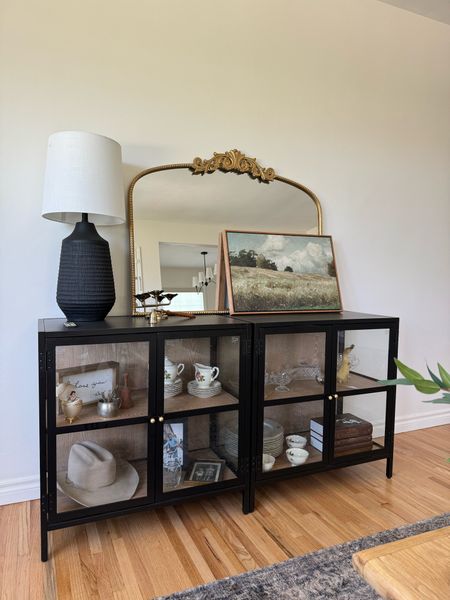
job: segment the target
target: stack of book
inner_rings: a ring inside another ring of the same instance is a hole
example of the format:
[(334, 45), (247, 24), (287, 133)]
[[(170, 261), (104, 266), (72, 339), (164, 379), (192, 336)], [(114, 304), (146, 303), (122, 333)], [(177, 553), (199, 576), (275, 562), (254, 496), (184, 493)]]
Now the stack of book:
[[(334, 455), (339, 456), (372, 450), (372, 434), (373, 428), (372, 423), (369, 422), (349, 413), (345, 413), (336, 417), (334, 445), (335, 449)], [(310, 444), (315, 448), (321, 452), (323, 451), (323, 432), (324, 426), (322, 417), (318, 417), (310, 420)]]

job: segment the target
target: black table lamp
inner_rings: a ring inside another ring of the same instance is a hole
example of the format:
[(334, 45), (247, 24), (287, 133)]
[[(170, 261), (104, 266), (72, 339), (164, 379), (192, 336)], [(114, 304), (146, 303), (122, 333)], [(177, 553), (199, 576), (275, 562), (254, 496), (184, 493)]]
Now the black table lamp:
[(42, 216), (48, 219), (68, 223), (76, 223), (74, 230), (62, 243), (57, 290), (57, 304), (70, 322), (103, 320), (114, 305), (115, 299), (114, 279), (108, 242), (99, 235), (95, 226), (121, 224), (125, 222), (125, 208), (121, 153), (121, 146), (113, 140), (93, 133), (72, 131), (54, 133), (49, 139)]

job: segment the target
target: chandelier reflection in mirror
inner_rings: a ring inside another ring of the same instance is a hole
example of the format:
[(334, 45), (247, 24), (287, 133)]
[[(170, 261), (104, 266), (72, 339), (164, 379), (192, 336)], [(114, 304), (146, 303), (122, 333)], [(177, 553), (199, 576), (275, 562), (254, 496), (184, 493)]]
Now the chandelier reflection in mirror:
[(215, 263), (213, 268), (206, 266), (206, 257), (208, 253), (207, 251), (202, 251), (201, 254), (203, 257), (203, 271), (199, 271), (198, 276), (194, 276), (192, 279), (192, 286), (196, 291), (198, 293), (202, 292), (209, 284), (216, 284), (217, 265)]

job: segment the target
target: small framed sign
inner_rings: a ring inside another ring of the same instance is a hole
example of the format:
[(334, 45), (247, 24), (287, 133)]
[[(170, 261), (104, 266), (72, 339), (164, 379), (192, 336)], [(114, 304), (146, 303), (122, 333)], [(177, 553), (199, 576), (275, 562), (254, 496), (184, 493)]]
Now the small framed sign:
[(225, 462), (224, 460), (198, 460), (194, 462), (189, 477), (189, 481), (201, 483), (212, 483), (220, 481), (222, 479)]
[(77, 395), (82, 401), (84, 405), (92, 404), (96, 404), (101, 397), (103, 393), (107, 395), (112, 393), (113, 389), (118, 385), (119, 363), (114, 361), (107, 361), (81, 366), (62, 369), (57, 370), (56, 374), (57, 380), (57, 385), (64, 383), (74, 386)]

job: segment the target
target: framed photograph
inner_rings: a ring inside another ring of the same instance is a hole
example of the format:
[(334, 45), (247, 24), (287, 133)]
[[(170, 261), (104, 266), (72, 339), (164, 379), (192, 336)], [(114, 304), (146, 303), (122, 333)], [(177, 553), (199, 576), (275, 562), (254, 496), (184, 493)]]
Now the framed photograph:
[(222, 479), (225, 462), (224, 460), (196, 460), (193, 465), (188, 479), (190, 481), (202, 483), (212, 483), (220, 481)]
[(163, 430), (163, 465), (164, 469), (169, 470), (182, 469), (184, 462), (185, 423), (183, 421), (179, 422), (164, 423)]
[(314, 312), (340, 312), (342, 307), (331, 236), (233, 231), (228, 230), (222, 233), (228, 300), (231, 314), (256, 314)]
[(107, 395), (112, 393), (113, 389), (118, 386), (119, 376), (119, 363), (114, 361), (107, 361), (81, 366), (56, 370), (56, 375), (57, 385), (65, 383), (71, 385), (75, 388), (76, 394), (82, 401), (83, 405), (96, 404), (104, 392)]

